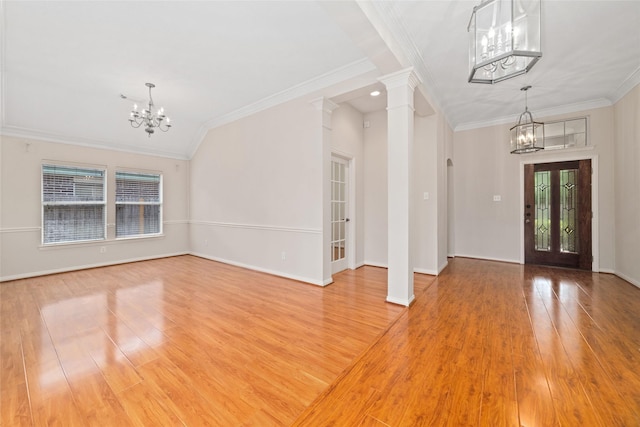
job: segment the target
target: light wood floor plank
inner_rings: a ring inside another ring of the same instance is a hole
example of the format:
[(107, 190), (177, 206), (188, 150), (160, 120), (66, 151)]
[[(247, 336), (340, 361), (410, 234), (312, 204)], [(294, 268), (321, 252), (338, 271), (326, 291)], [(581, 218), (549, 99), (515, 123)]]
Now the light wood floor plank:
[(455, 258), (439, 277), (415, 275), (415, 302), (408, 308), (386, 303), (386, 269), (368, 267), (336, 274), (332, 285), (322, 288), (189, 256), (183, 256), (0, 283), (0, 333), (1, 425), (132, 426), (389, 426), (640, 426), (640, 290), (613, 275)]

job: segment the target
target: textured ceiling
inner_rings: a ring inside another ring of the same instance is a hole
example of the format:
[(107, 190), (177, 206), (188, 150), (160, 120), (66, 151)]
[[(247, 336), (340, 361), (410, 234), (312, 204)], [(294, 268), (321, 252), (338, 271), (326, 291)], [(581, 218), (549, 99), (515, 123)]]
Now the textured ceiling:
[[(186, 158), (194, 151), (207, 129), (269, 105), (309, 93), (317, 93), (343, 80), (361, 76), (360, 87), (375, 84), (375, 77), (402, 67), (413, 66), (424, 84), (422, 90), (455, 130), (509, 121), (523, 110), (522, 85), (532, 85), (528, 103), (535, 116), (612, 104), (640, 81), (640, 1), (542, 1), (543, 57), (529, 74), (490, 86), (467, 83), (468, 49), (466, 27), (475, 1), (350, 2), (200, 1), (193, 2), (75, 1), (2, 1), (2, 133)], [(146, 100), (145, 82), (155, 82), (154, 101), (164, 108), (175, 124), (171, 131), (148, 138), (141, 129), (131, 129), (126, 119), (132, 103), (119, 97), (122, 92), (132, 99)], [(356, 85), (335, 99), (348, 100), (364, 113), (381, 107), (380, 99), (370, 101)]]
[(454, 128), (492, 121), (510, 114), (518, 114), (524, 110), (524, 100), (519, 88), (529, 84), (533, 87), (528, 94), (530, 110), (538, 111), (580, 104), (605, 104), (618, 100), (621, 85), (635, 73), (637, 85), (640, 71), (640, 1), (546, 1), (542, 0), (542, 58), (529, 73), (494, 85), (468, 84), (468, 40), (466, 31), (452, 31), (453, 28), (466, 29), (470, 16), (470, 2), (397, 2), (392, 3), (394, 13), (410, 39), (414, 41), (418, 53), (428, 68), (433, 92)]

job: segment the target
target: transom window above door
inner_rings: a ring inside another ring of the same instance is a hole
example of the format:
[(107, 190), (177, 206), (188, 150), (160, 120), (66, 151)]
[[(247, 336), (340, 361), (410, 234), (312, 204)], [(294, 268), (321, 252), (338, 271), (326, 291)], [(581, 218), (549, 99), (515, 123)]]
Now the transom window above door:
[(588, 142), (588, 122), (586, 117), (571, 119), (544, 123), (544, 143), (545, 149), (551, 149), (582, 148), (587, 146)]

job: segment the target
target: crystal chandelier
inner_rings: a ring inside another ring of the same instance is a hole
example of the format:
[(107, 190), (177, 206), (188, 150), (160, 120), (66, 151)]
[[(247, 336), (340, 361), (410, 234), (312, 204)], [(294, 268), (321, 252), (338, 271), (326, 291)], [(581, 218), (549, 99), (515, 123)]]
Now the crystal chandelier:
[(527, 92), (532, 86), (526, 86), (520, 89), (525, 92), (525, 111), (519, 117), (517, 124), (510, 129), (512, 154), (521, 154), (535, 152), (544, 149), (544, 123), (534, 121), (531, 113), (529, 112), (527, 104)]
[(474, 7), (468, 27), (470, 47), (470, 74), (468, 79), (469, 83), (484, 83), (491, 84), (523, 74), (529, 71), (542, 55), (540, 37), (540, 21), (541, 9), (540, 0), (487, 0)]
[(152, 83), (147, 83), (145, 84), (149, 89), (149, 100), (147, 108), (138, 111), (138, 107), (135, 103), (130, 114), (129, 121), (132, 127), (138, 128), (144, 125), (147, 133), (149, 137), (153, 134), (156, 128), (166, 133), (171, 127), (170, 120), (164, 113), (164, 108), (154, 111), (154, 103), (151, 94), (151, 89), (156, 86)]

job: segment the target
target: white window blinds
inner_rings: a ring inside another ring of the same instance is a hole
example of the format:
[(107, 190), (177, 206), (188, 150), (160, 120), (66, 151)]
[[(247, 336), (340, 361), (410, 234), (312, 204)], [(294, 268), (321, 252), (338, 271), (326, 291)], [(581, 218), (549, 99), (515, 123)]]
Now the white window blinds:
[(51, 165), (44, 164), (42, 168), (42, 219), (43, 223), (42, 240), (44, 244), (80, 241), (100, 240), (105, 238), (106, 215), (105, 194), (105, 171), (99, 169)]
[(116, 238), (121, 237), (160, 234), (162, 230), (162, 208), (161, 175), (130, 172), (116, 172)]

